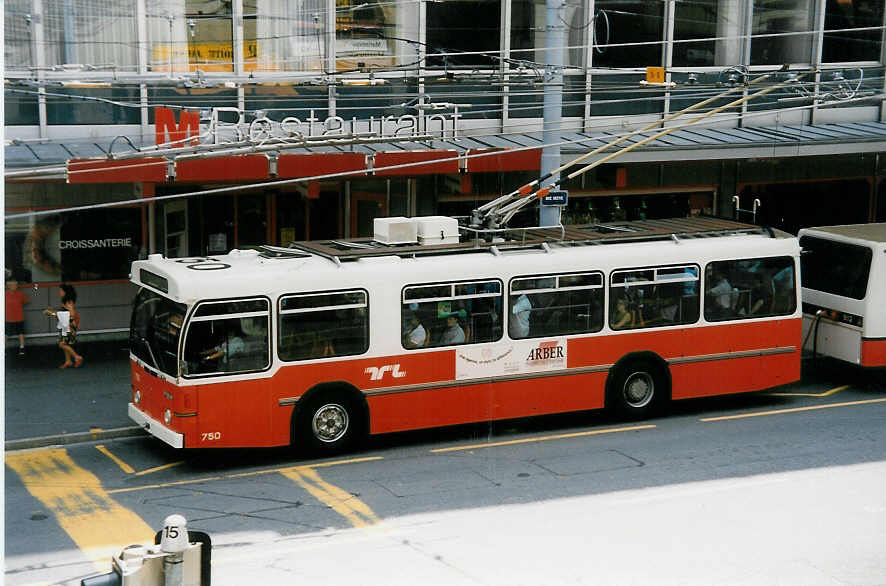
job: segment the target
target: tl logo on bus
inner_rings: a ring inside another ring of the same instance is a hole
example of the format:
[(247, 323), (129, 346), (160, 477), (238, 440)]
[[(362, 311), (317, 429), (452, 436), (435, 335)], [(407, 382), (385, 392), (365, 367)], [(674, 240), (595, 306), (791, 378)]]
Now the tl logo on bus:
[(405, 377), (407, 373), (404, 371), (400, 371), (400, 363), (390, 365), (386, 365), (379, 367), (372, 366), (365, 368), (364, 372), (370, 375), (370, 380), (375, 381), (382, 380), (386, 373), (390, 372), (393, 378), (400, 378)]

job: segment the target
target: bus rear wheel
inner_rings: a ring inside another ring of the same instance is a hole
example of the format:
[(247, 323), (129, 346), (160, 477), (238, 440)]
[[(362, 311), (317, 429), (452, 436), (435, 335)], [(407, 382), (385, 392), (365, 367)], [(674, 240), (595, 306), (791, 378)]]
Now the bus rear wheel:
[(301, 409), (295, 423), (299, 444), (313, 454), (322, 455), (338, 454), (351, 448), (361, 433), (363, 426), (356, 402), (346, 392), (327, 392), (311, 397)]
[(647, 417), (653, 413), (669, 393), (667, 387), (667, 379), (659, 366), (649, 360), (642, 359), (631, 361), (617, 367), (611, 377), (607, 403), (618, 415), (630, 419), (639, 419)]

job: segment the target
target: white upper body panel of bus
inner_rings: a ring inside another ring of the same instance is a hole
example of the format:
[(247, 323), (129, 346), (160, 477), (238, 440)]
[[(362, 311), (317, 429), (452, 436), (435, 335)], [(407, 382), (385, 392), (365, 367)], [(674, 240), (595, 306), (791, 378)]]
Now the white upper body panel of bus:
[(830, 308), (864, 317), (863, 337), (886, 337), (886, 223), (872, 223), (870, 224), (838, 225), (806, 228), (799, 231), (798, 237), (808, 236), (865, 247), (872, 250), (872, 258), (866, 293), (863, 299), (853, 299), (803, 287), (802, 293), (803, 301), (817, 306)]
[[(488, 249), (468, 252), (402, 258), (398, 256), (374, 256), (338, 263), (330, 259), (314, 255), (297, 258), (267, 258), (252, 250), (234, 250), (224, 255), (212, 255), (209, 259), (185, 258), (164, 258), (160, 255), (151, 255), (148, 260), (133, 261), (131, 276), (133, 282), (163, 293), (174, 300), (189, 305), (201, 300), (264, 296), (275, 300), (280, 294), (358, 288), (382, 292), (398, 298), (404, 285), (450, 281), (497, 278), (502, 280), (506, 289), (510, 278), (517, 276), (598, 270), (608, 274), (611, 270), (686, 263), (698, 264), (703, 271), (706, 263), (715, 260), (784, 256), (798, 257), (800, 252), (798, 241), (795, 237), (773, 237), (761, 234), (748, 234), (683, 240), (668, 240), (590, 245), (551, 244), (545, 249), (539, 248), (502, 251), (495, 254)], [(166, 290), (150, 284), (151, 274), (159, 277)]]

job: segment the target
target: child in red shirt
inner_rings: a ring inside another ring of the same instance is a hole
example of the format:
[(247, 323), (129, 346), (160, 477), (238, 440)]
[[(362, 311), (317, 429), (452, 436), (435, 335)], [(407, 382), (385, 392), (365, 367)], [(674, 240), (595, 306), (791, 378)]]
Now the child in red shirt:
[(29, 303), (29, 299), (22, 291), (18, 290), (18, 282), (14, 279), (10, 279), (6, 281), (5, 302), (5, 321), (6, 337), (7, 345), (9, 336), (18, 336), (19, 340), (19, 356), (24, 356), (24, 313), (23, 309), (25, 304)]

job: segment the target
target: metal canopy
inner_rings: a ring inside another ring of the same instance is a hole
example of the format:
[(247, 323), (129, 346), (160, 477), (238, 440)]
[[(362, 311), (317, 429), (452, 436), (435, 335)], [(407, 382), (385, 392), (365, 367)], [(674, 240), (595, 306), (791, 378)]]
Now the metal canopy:
[[(671, 160), (739, 159), (746, 158), (886, 151), (886, 123), (872, 121), (813, 125), (782, 125), (771, 127), (716, 128), (695, 126), (679, 130), (645, 145), (619, 159), (624, 162), (665, 162)], [(457, 139), (443, 139), (421, 142), (378, 145), (334, 146), (313, 147), (291, 152), (315, 152), (319, 153), (354, 152), (369, 154), (386, 151), (455, 150), (462, 154), (468, 150), (488, 149), (540, 148), (544, 145), (540, 132), (489, 136), (462, 136)], [(17, 169), (64, 164), (68, 159), (104, 157), (110, 152), (112, 140), (74, 139), (48, 142), (9, 141), (4, 150), (6, 169)], [(608, 133), (563, 132), (561, 151), (566, 158), (601, 146), (618, 136)], [(631, 144), (654, 134), (654, 130), (629, 138), (624, 144)], [(118, 141), (113, 150), (119, 154), (124, 146)]]

